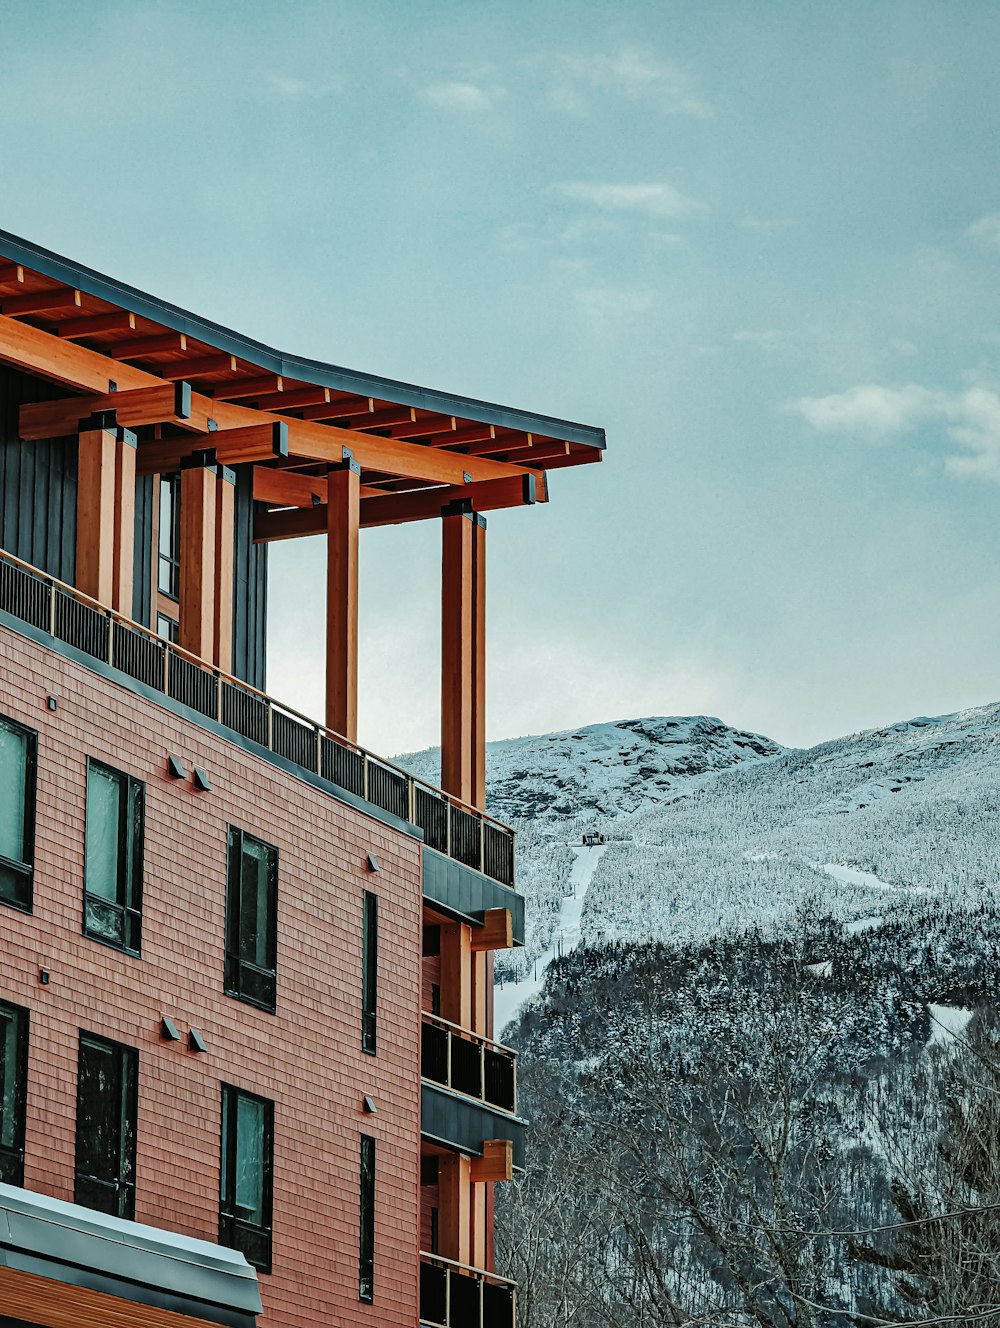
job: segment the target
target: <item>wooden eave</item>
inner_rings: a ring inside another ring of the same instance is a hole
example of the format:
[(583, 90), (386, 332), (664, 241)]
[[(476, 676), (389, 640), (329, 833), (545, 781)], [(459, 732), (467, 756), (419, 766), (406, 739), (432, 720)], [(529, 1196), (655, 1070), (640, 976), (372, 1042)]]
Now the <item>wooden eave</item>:
[[(315, 472), (336, 463), (338, 444), (352, 451), (362, 466), (361, 483), (371, 496), (440, 488), (443, 502), (456, 490), (520, 473), (535, 475), (538, 501), (547, 499), (542, 471), (601, 460), (605, 446), (604, 430), (503, 407), (287, 355), (0, 231), (0, 322), (11, 320), (45, 333), (67, 349), (75, 347), (106, 359), (108, 379), (121, 389), (186, 380), (220, 431), (284, 419), (290, 424), (288, 456), (268, 463)], [(90, 390), (91, 378), (46, 374), (45, 363), (32, 363), (32, 372), (57, 378), (80, 391)], [(415, 513), (409, 519), (435, 514), (433, 501), (397, 507)], [(426, 457), (426, 466), (413, 465), (414, 448), (430, 449), (441, 461)], [(172, 421), (160, 431), (168, 441), (177, 426)]]

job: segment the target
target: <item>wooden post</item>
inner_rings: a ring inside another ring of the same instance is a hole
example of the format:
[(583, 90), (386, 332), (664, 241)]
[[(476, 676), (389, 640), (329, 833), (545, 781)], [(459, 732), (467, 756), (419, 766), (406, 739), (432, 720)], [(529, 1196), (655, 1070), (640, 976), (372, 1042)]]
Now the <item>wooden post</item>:
[(360, 514), (360, 467), (355, 461), (348, 461), (328, 474), (327, 533), (328, 556), (326, 630), (326, 726), (352, 742), (357, 742), (358, 641), (358, 545)]
[(133, 588), (135, 552), (136, 433), (127, 429), (118, 429), (116, 438), (113, 579), (111, 607), (124, 616), (131, 618), (133, 609)]
[(182, 468), (180, 490), (180, 580), (178, 645), (206, 662), (213, 659), (215, 630), (217, 469), (215, 465), (195, 463)]
[(458, 922), (441, 923), (440, 966), (441, 1017), (465, 1029), (472, 1029), (473, 1011), (471, 929), (468, 925)]
[(471, 1160), (461, 1155), (449, 1155), (440, 1157), (439, 1168), (439, 1251), (443, 1257), (467, 1264), (471, 1262), (471, 1228), (472, 1186), (470, 1176)]
[(215, 585), (213, 631), (213, 661), (220, 670), (229, 674), (232, 668), (234, 572), (235, 522), (235, 473), (231, 468), (221, 467), (216, 490), (215, 537)]
[(87, 421), (95, 427), (80, 429), (77, 510), (76, 587), (104, 605), (131, 616), (134, 549), (134, 507), (136, 440), (135, 433), (116, 426), (112, 413)]
[(485, 518), (470, 511), (446, 511), (442, 519), (442, 633), (441, 776), (443, 789), (460, 799), (482, 809), (485, 799)]

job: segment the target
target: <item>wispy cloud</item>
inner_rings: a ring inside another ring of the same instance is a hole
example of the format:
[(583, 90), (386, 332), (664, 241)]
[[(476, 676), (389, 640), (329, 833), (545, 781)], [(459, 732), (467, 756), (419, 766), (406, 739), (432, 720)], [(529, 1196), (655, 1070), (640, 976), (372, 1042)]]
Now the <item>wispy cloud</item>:
[(1000, 247), (1000, 211), (983, 216), (969, 226), (967, 232), (970, 237), (992, 246)]
[(478, 113), (492, 110), (504, 94), (500, 89), (492, 88), (488, 90), (474, 82), (438, 82), (423, 89), (421, 94), (424, 100), (442, 110), (463, 113)]
[(678, 218), (704, 212), (706, 206), (667, 183), (649, 183), (621, 184), (594, 182), (564, 182), (557, 186), (558, 192), (567, 198), (589, 204), (603, 210), (614, 212), (636, 211), (660, 217)]
[(691, 76), (675, 65), (660, 60), (647, 51), (629, 47), (614, 54), (562, 54), (555, 63), (557, 75), (552, 92), (554, 104), (567, 111), (580, 111), (586, 108), (586, 93), (595, 91), (612, 93), (632, 100), (647, 99), (655, 102), (668, 113), (704, 118), (712, 116), (711, 106), (696, 92)]
[(909, 433), (917, 428), (938, 424), (958, 450), (945, 458), (944, 467), (952, 475), (985, 479), (1000, 483), (1000, 395), (988, 388), (974, 387), (955, 392), (931, 389), (915, 384), (894, 387), (871, 384), (858, 386), (842, 393), (819, 397), (803, 397), (788, 404), (786, 409), (803, 417), (819, 433), (853, 434), (880, 442)]

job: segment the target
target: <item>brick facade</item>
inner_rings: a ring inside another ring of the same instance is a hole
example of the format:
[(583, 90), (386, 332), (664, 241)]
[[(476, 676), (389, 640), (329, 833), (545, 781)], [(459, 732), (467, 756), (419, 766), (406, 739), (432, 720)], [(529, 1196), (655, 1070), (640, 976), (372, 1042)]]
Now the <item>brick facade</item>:
[[(264, 1309), (260, 1328), (415, 1325), (417, 1318), (421, 878), (420, 843), (52, 651), (0, 627), (0, 712), (39, 731), (33, 915), (0, 906), (0, 996), (31, 1011), (25, 1186), (72, 1200), (78, 1038), (81, 1028), (138, 1048), (140, 1057), (136, 1220), (205, 1239), (218, 1239), (220, 1084), (230, 1083), (275, 1101), (273, 1273), (260, 1275)], [(131, 957), (81, 935), (86, 765), (88, 754), (141, 779), (146, 784), (142, 958)], [(228, 824), (254, 833), (279, 849), (277, 1014), (264, 1013), (222, 994)], [(358, 1303), (359, 1134), (377, 1138), (375, 1305)], [(379, 894), (378, 1056), (361, 1052), (361, 919), (363, 890)], [(168, 775), (170, 753), (209, 774), (209, 793)], [(161, 1016), (175, 1020), (183, 1041), (171, 1044), (160, 1039)], [(193, 1025), (207, 1041), (207, 1055), (189, 1051), (186, 1034)], [(373, 1097), (378, 1114), (363, 1114), (362, 1095)], [(366, 870), (367, 853), (378, 858), (379, 875)]]

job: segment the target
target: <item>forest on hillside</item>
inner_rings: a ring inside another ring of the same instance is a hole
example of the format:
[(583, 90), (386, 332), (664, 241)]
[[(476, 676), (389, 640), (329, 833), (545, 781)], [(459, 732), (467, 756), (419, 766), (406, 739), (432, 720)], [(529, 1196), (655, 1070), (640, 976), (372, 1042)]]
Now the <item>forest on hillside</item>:
[(891, 1324), (1000, 1324), (1000, 910), (965, 893), (951, 902), (915, 896), (872, 926), (851, 926), (807, 900), (783, 927), (685, 942), (618, 943), (581, 949), (552, 964), (541, 1003), (528, 1008), (511, 1038), (520, 1053), (521, 1110), (532, 1122), (528, 1171), (505, 1189), (498, 1208), (498, 1267), (520, 1282), (519, 1328), (751, 1328), (871, 1328)]

